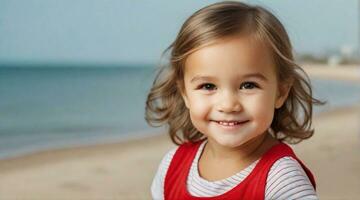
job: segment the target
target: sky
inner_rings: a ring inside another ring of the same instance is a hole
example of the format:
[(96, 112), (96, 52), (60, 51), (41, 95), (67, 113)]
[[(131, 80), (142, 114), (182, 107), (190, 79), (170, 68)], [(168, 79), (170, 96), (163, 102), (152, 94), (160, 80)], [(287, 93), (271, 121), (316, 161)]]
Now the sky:
[[(80, 63), (109, 65), (118, 64), (148, 64), (157, 63), (163, 50), (174, 40), (181, 25), (191, 14), (202, 7), (218, 1), (204, 0), (200, 1), (188, 0), (177, 1), (173, 0), (55, 0), (0, 0), (0, 63), (17, 63), (21, 64), (38, 63)], [(290, 1), (280, 0), (276, 1), (254, 0), (247, 0), (248, 3), (262, 5), (272, 11), (283, 23), (289, 34), (296, 52), (318, 54), (336, 50), (340, 48), (354, 50), (358, 47), (357, 29), (358, 25), (358, 0), (301, 0)]]

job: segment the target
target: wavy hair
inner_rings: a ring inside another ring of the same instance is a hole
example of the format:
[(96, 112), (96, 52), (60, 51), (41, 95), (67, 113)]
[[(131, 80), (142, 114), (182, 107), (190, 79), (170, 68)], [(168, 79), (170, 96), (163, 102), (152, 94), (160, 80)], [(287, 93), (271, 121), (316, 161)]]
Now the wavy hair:
[(311, 105), (316, 104), (320, 105), (325, 103), (317, 99), (313, 98), (310, 79), (299, 65), (295, 63), (290, 40), (285, 29), (279, 20), (270, 12), (264, 8), (259, 6), (254, 6), (239, 2), (229, 1), (225, 1), (207, 6), (197, 11), (186, 20), (182, 26), (174, 42), (163, 52), (162, 57), (170, 51), (168, 63), (160, 67), (146, 100), (145, 119), (149, 125), (156, 127), (164, 125), (168, 125), (168, 131), (173, 142), (178, 145), (184, 142), (195, 142), (204, 138), (203, 134), (196, 129), (191, 122), (189, 113), (182, 98), (181, 93), (184, 88), (184, 72), (185, 62), (188, 56), (195, 51), (220, 39), (241, 34), (246, 34), (252, 36), (259, 41), (265, 44), (271, 52), (276, 67), (275, 71), (279, 84), (287, 84), (291, 83), (291, 87), (288, 96), (284, 104), (279, 108), (275, 110), (274, 116), (271, 126), (274, 136), (279, 140), (291, 143), (297, 143), (312, 136), (315, 130), (311, 128), (313, 110)]

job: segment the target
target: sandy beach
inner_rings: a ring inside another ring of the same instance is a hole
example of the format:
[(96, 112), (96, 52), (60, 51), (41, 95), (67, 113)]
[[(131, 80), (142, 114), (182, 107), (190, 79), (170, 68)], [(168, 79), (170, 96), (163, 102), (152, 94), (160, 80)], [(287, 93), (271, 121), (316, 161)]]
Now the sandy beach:
[(317, 65), (313, 64), (310, 65), (306, 64), (301, 66), (310, 76), (314, 78), (325, 79), (339, 80), (350, 81), (356, 83), (360, 83), (360, 67), (355, 65), (337, 66), (331, 66), (316, 64)]
[[(110, 199), (150, 199), (150, 185), (155, 172), (161, 159), (166, 152), (174, 147), (165, 133), (160, 133), (155, 136), (116, 143), (46, 151), (11, 159), (0, 160), (0, 199), (38, 200), (61, 199), (87, 199)], [(313, 125), (316, 134), (309, 140), (293, 146), (296, 153), (312, 171), (315, 175), (317, 183), (317, 191), (320, 199), (359, 199), (360, 192), (360, 101), (358, 104), (334, 109), (314, 117)], [(360, 68), (353, 66), (339, 68), (320, 66), (304, 66), (305, 71), (313, 78), (346, 80), (360, 85)]]

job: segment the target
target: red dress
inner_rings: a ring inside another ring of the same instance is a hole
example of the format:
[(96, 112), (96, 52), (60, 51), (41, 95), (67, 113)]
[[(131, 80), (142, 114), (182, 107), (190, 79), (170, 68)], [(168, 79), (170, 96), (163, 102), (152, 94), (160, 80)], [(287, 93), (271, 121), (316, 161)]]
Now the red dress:
[(267, 176), (273, 164), (279, 159), (283, 157), (289, 156), (295, 159), (299, 162), (309, 178), (314, 188), (316, 187), (314, 177), (310, 171), (296, 156), (291, 148), (287, 145), (283, 143), (280, 143), (270, 148), (262, 157), (250, 174), (238, 185), (223, 194), (213, 197), (196, 197), (191, 195), (187, 190), (186, 183), (191, 165), (201, 143), (201, 141), (196, 143), (186, 143), (181, 145), (177, 150), (171, 162), (165, 178), (164, 195), (165, 200), (194, 200), (198, 199), (219, 200), (249, 199), (253, 200), (264, 199)]

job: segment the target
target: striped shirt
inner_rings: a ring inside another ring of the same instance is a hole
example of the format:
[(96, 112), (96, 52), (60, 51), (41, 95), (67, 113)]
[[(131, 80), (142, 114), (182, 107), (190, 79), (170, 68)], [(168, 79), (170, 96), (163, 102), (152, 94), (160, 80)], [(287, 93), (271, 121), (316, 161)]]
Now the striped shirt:
[[(294, 159), (290, 157), (283, 157), (275, 162), (271, 168), (268, 175), (265, 192), (265, 200), (276, 199), (318, 199), (311, 183), (309, 179), (299, 163)], [(209, 181), (202, 178), (199, 174), (198, 165), (198, 161), (205, 145), (206, 141), (204, 141), (200, 146), (192, 163), (187, 181), (187, 189), (192, 196), (201, 197), (211, 197), (220, 195), (232, 189), (248, 176), (255, 167), (259, 160), (254, 162), (246, 168), (228, 178), (216, 181)], [(166, 173), (170, 165), (170, 163), (177, 149), (177, 147), (168, 152), (164, 157), (161, 162), (157, 172), (153, 180), (151, 188), (152, 198), (156, 200), (164, 199), (164, 182)]]

